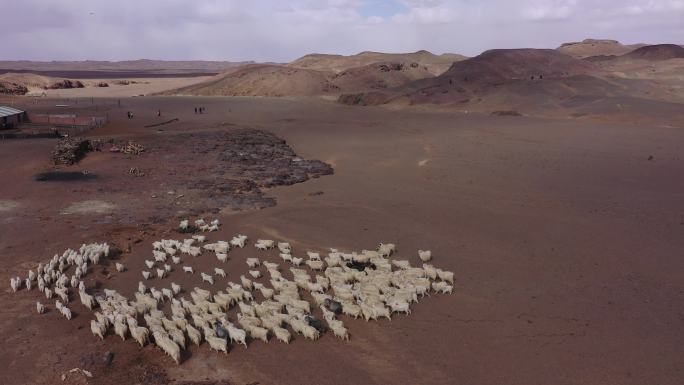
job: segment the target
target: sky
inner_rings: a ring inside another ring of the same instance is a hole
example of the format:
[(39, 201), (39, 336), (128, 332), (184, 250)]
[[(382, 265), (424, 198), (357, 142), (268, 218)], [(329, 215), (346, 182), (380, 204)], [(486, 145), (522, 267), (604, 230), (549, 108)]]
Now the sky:
[(129, 60), (133, 59), (261, 61), (288, 62), (309, 53), (353, 54), (364, 51), (411, 52), (424, 49), (438, 54), (448, 52), (473, 56), (492, 48), (555, 48), (564, 42), (595, 38), (610, 38), (626, 43), (684, 43), (684, 0), (273, 0), (0, 0), (0, 34), (2, 41), (0, 60)]

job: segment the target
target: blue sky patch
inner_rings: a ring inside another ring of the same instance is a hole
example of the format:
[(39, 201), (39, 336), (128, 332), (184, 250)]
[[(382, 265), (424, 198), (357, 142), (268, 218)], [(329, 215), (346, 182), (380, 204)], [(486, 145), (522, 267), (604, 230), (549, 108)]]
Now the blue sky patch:
[(359, 9), (359, 13), (365, 17), (371, 17), (376, 16), (384, 18), (387, 18), (399, 13), (403, 13), (409, 9), (398, 0), (365, 0)]

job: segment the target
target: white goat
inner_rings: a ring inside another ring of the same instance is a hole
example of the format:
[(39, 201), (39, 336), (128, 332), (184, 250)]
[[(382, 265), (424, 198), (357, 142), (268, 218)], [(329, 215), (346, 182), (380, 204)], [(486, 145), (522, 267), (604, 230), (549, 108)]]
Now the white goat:
[(221, 262), (225, 263), (227, 261), (228, 257), (229, 256), (225, 253), (218, 253), (217, 251), (216, 255), (217, 259)]
[(247, 239), (247, 236), (239, 234), (238, 235), (232, 238), (230, 242), (231, 245), (242, 248), (245, 246), (245, 243)]
[(214, 284), (214, 281), (212, 276), (204, 273), (203, 272), (201, 273), (202, 281), (203, 281), (207, 282), (211, 284)]

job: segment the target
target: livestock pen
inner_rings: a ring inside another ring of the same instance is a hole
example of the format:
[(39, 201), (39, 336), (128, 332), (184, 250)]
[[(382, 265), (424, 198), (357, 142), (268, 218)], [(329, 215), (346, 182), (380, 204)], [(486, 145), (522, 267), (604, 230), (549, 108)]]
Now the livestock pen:
[(95, 128), (101, 127), (106, 124), (108, 120), (107, 116), (81, 116), (74, 114), (52, 114), (28, 113), (25, 121), (18, 125), (16, 130), (4, 132), (0, 132), (0, 139), (25, 138), (53, 136), (71, 136), (78, 135)]

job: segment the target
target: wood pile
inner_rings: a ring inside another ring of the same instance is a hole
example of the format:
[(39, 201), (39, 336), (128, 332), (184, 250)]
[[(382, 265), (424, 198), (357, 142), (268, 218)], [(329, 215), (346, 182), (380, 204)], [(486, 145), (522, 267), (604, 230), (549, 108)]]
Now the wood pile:
[(90, 141), (82, 138), (77, 138), (67, 137), (59, 140), (55, 148), (52, 153), (52, 160), (55, 165), (63, 164), (64, 165), (71, 165), (76, 163), (82, 159), (88, 152), (92, 151), (92, 147)]

